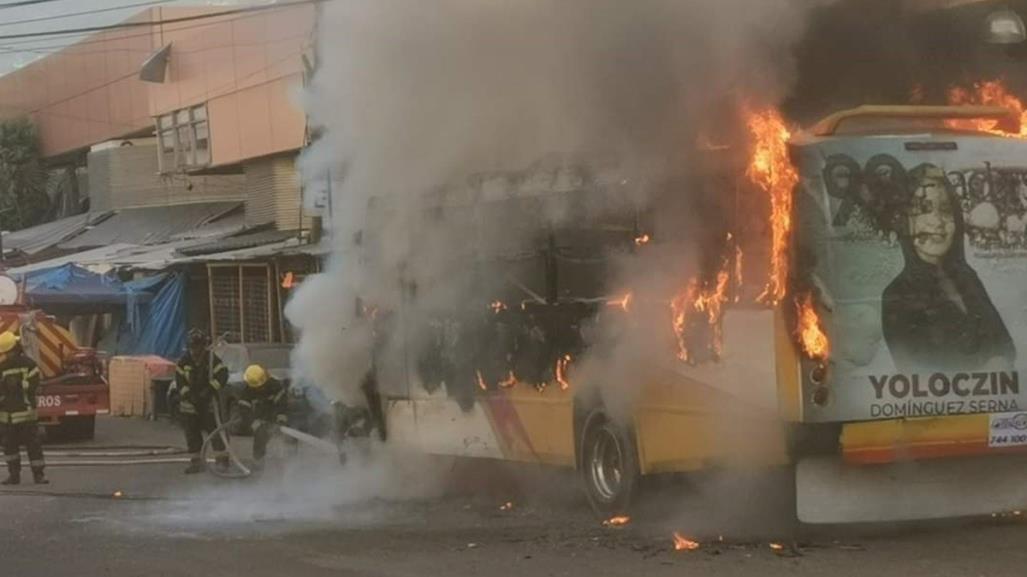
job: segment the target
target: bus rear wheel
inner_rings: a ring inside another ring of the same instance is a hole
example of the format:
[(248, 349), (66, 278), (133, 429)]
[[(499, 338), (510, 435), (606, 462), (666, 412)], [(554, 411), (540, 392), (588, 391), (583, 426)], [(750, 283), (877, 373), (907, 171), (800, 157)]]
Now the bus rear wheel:
[(604, 519), (628, 514), (640, 480), (640, 471), (637, 452), (631, 436), (626, 430), (600, 413), (595, 413), (588, 421), (582, 440), (581, 451), (581, 466), (580, 471), (589, 502), (595, 512)]

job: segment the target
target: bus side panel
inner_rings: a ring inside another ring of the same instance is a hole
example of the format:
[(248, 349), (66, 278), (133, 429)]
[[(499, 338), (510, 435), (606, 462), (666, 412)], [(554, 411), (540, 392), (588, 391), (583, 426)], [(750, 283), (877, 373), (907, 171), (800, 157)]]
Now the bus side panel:
[(635, 410), (635, 424), (643, 473), (681, 472), (719, 465), (771, 465), (788, 463), (785, 425), (779, 417), (775, 341), (778, 337), (773, 311), (761, 309), (747, 310), (728, 310), (724, 317), (724, 345), (722, 358), (716, 362), (693, 366), (679, 364), (668, 370), (640, 377), (642, 392)]
[(775, 414), (738, 405), (733, 399), (698, 383), (676, 382), (649, 386), (649, 403), (640, 404), (636, 412), (636, 428), (640, 450), (641, 467), (644, 474), (692, 471), (716, 466), (762, 466), (783, 465), (788, 463), (785, 425)]
[(411, 400), (390, 401), (388, 411), (390, 437), (403, 445), (433, 454), (467, 457), (481, 457), (566, 466), (574, 466), (573, 401), (571, 393), (552, 386), (540, 391), (527, 385), (519, 383), (509, 388), (481, 394), (469, 411), (464, 411), (456, 402), (442, 394), (422, 395)]

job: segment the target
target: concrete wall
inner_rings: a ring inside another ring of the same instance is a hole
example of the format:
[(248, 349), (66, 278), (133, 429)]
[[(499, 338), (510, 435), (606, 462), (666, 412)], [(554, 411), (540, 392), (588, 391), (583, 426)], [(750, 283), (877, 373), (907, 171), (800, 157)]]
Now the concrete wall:
[(301, 220), (302, 202), (300, 180), (295, 167), (294, 156), (286, 155), (250, 162), (245, 165), (246, 185), (245, 221), (247, 226), (255, 226), (273, 222), (278, 230), (295, 230), (308, 225), (305, 219)]
[[(168, 26), (160, 34), (160, 45), (172, 43), (168, 82), (150, 86), (150, 115), (157, 116), (206, 102), (211, 133), (211, 165), (219, 166), (297, 149), (304, 145), (306, 117), (294, 97), (303, 84), (303, 54), (311, 50), (315, 8), (307, 5), (282, 9), (207, 20), (199, 28), (193, 23)], [(195, 14), (197, 9), (161, 8), (159, 12), (164, 20)]]
[[(315, 9), (312, 4), (155, 26), (135, 27), (93, 35), (74, 45), (0, 78), (0, 117), (31, 116), (39, 127), (44, 155), (50, 157), (85, 148), (103, 141), (152, 131), (155, 116), (207, 101), (212, 135), (212, 165), (224, 165), (300, 148), (304, 141), (305, 115), (291, 96), (302, 83), (303, 53), (311, 51)], [(147, 9), (129, 20), (144, 22), (167, 20), (226, 10), (226, 6), (162, 7)], [(138, 69), (155, 51), (170, 42), (172, 46), (165, 82), (160, 84), (138, 81)]]
[(115, 147), (92, 151), (87, 156), (91, 210), (100, 210), (171, 205), (208, 201), (244, 200), (246, 196), (244, 186), (245, 178), (241, 175), (214, 176), (164, 177), (158, 174), (158, 159), (155, 139), (135, 140), (132, 146)]
[[(93, 35), (82, 42), (55, 54), (45, 57), (0, 78), (0, 117), (30, 116), (38, 125), (44, 155), (51, 156), (82, 148), (94, 143), (144, 130), (151, 125), (146, 84), (136, 78), (141, 64), (155, 50), (148, 28), (131, 28)], [(149, 9), (130, 20), (147, 21), (151, 17)]]

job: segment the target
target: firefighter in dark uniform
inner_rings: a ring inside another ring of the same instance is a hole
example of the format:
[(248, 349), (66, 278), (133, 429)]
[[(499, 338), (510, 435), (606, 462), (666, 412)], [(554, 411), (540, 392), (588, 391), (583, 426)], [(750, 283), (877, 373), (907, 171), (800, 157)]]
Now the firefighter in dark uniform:
[[(204, 438), (216, 429), (217, 423), (214, 411), (220, 407), (216, 394), (227, 384), (229, 373), (227, 368), (209, 348), (209, 340), (203, 331), (194, 328), (188, 335), (187, 351), (177, 364), (175, 386), (179, 399), (179, 411), (191, 463), (184, 473), (191, 474), (205, 471), (201, 456)], [(221, 438), (217, 437), (211, 440), (218, 465), (224, 467), (228, 466), (228, 456)]]
[(40, 372), (37, 364), (25, 354), (20, 344), (18, 336), (9, 331), (0, 334), (0, 435), (4, 440), (4, 459), (8, 467), (9, 475), (2, 485), (16, 485), (20, 483), (21, 469), (20, 447), (25, 445), (29, 458), (35, 484), (48, 484), (44, 471), (45, 463), (38, 428), (37, 403), (37, 392), (40, 380)]
[(244, 419), (252, 419), (253, 441), (253, 457), (258, 468), (262, 465), (268, 443), (270, 439), (275, 425), (286, 425), (288, 421), (288, 389), (282, 382), (270, 376), (261, 365), (250, 365), (243, 374), (247, 385), (238, 402)]

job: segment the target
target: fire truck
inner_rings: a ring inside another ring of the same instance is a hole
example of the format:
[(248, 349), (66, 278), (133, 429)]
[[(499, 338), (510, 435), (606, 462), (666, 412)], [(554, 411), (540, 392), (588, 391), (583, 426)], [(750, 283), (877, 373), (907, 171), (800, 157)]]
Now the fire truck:
[(37, 362), (41, 373), (41, 383), (38, 395), (38, 412), (41, 424), (61, 438), (70, 439), (89, 439), (94, 436), (96, 415), (109, 414), (109, 390), (101, 358), (94, 349), (79, 346), (68, 329), (59, 324), (56, 318), (40, 310), (23, 305), (18, 285), (11, 277), (0, 276), (0, 332), (11, 331), (17, 333), (28, 356)]

